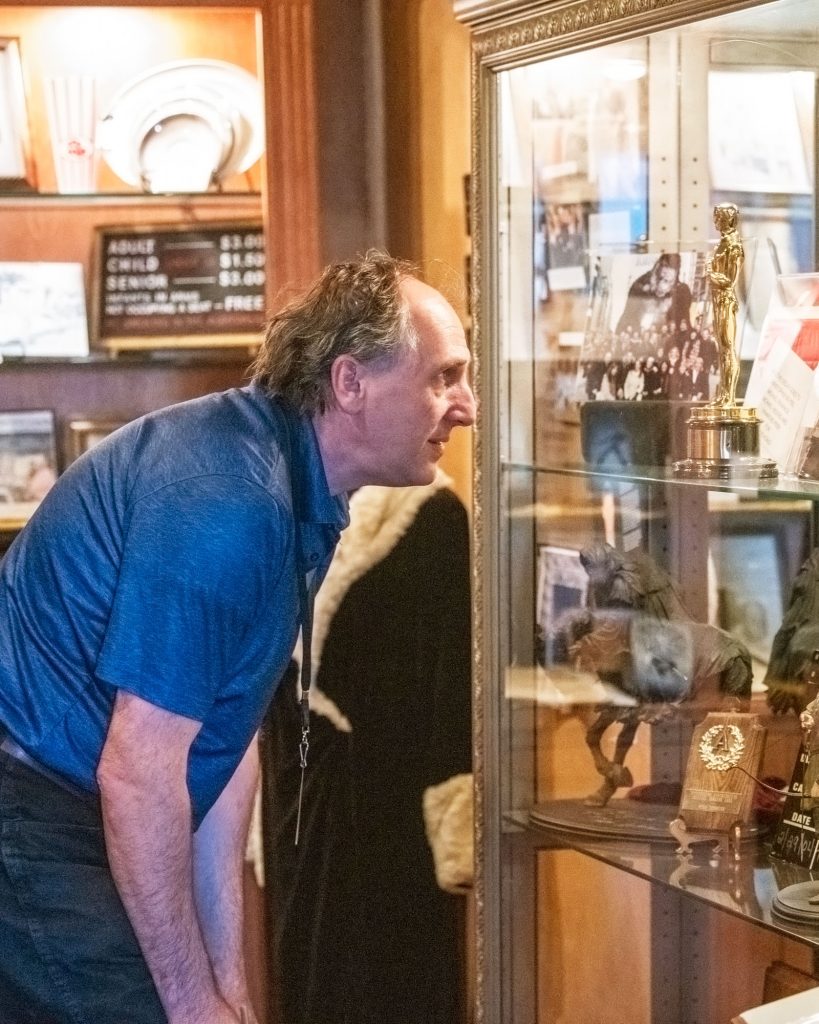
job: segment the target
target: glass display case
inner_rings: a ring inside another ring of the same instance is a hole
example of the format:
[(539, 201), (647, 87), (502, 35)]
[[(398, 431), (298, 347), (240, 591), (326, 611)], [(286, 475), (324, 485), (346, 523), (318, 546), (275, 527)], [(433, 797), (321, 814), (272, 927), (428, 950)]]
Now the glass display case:
[(819, 675), (818, 378), (819, 361), (816, 174), (819, 25), (815, 0), (778, 0), (765, 4), (660, 0), (524, 3), (460, 0), (454, 10), (473, 31), (473, 298), (476, 385), (481, 405), (475, 457), (475, 734), (479, 1020), (501, 1024), (726, 1024), (762, 1004), (818, 983), (819, 920), (810, 901), (819, 891), (813, 718)]

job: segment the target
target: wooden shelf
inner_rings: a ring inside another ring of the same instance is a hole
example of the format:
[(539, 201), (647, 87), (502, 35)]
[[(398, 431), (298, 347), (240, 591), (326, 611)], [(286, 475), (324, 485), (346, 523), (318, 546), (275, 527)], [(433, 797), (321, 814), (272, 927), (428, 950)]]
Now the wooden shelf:
[(255, 201), (261, 204), (261, 195), (258, 191), (249, 190), (215, 193), (190, 193), (156, 194), (129, 192), (99, 192), (84, 194), (64, 194), (48, 192), (14, 191), (0, 191), (0, 206), (13, 208), (42, 207), (72, 207), (92, 205), (97, 206), (138, 206), (177, 207), (195, 203), (197, 210), (210, 208), (223, 209)]

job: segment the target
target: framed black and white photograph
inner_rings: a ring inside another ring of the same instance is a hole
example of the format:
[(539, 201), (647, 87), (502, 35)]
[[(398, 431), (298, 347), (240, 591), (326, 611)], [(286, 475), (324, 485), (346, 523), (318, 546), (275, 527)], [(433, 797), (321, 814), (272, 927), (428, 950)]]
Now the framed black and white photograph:
[(0, 189), (30, 191), (35, 189), (36, 184), (31, 152), (28, 117), (19, 43), (17, 39), (0, 37)]
[(782, 568), (787, 565), (785, 538), (779, 530), (772, 527), (754, 532), (728, 532), (711, 537), (710, 548), (716, 583), (717, 609), (717, 624), (743, 643), (756, 661), (768, 663), (774, 637), (782, 621), (785, 609), (786, 582)]
[(0, 358), (69, 358), (85, 356), (89, 352), (88, 325), (82, 264), (66, 262), (0, 262)]
[(577, 398), (580, 402), (599, 400), (643, 400), (704, 401), (711, 398), (718, 375), (718, 348), (713, 334), (709, 292), (705, 270), (707, 254), (701, 250), (650, 253), (619, 253), (594, 256), (586, 330), (580, 354)]
[(46, 494), (57, 479), (57, 458), (54, 413), (50, 409), (0, 412), (0, 520), (15, 519), (23, 512), (33, 510)]
[(124, 425), (125, 420), (105, 420), (76, 419), (69, 421), (67, 428), (65, 461), (68, 465), (85, 452), (89, 450), (115, 430)]

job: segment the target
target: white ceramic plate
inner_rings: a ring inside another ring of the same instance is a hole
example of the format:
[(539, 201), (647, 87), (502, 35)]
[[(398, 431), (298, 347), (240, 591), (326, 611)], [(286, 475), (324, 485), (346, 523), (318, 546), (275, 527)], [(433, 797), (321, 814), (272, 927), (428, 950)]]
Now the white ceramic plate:
[(100, 151), (110, 167), (124, 182), (151, 191), (203, 191), (213, 183), (246, 170), (261, 157), (264, 144), (263, 94), (259, 80), (244, 68), (225, 62), (212, 60), (189, 60), (160, 65), (127, 82), (115, 95), (100, 126)]

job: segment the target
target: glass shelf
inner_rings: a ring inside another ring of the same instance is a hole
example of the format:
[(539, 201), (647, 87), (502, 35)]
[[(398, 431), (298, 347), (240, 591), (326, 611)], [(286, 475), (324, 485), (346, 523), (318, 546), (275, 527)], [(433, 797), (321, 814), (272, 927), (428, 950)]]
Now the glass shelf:
[(748, 843), (735, 862), (732, 854), (713, 857), (709, 844), (702, 843), (689, 858), (676, 853), (674, 842), (594, 841), (532, 824), (524, 812), (511, 812), (504, 817), (515, 833), (524, 832), (529, 843), (537, 850), (572, 850), (645, 880), (683, 893), (689, 897), (745, 920), (749, 920), (771, 931), (819, 949), (819, 925), (801, 925), (779, 918), (772, 910), (772, 901), (777, 892), (789, 885), (816, 879), (816, 873), (772, 858), (765, 844)]
[(628, 483), (673, 484), (688, 488), (728, 491), (771, 500), (801, 498), (812, 501), (819, 499), (819, 481), (806, 480), (792, 476), (781, 476), (775, 481), (738, 478), (730, 480), (691, 480), (675, 476), (672, 468), (663, 466), (632, 466), (620, 470), (598, 469), (582, 464), (533, 464), (517, 462), (503, 462), (501, 468), (503, 472), (512, 473), (526, 472), (540, 474), (553, 474), (565, 477), (574, 477), (605, 484), (607, 482)]

